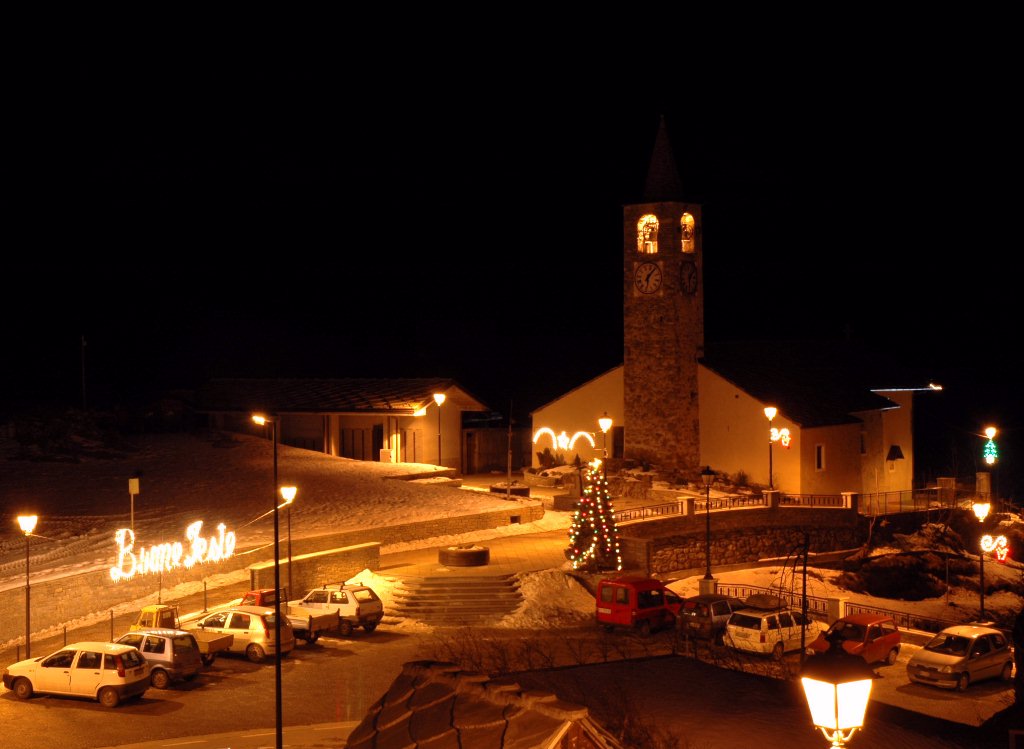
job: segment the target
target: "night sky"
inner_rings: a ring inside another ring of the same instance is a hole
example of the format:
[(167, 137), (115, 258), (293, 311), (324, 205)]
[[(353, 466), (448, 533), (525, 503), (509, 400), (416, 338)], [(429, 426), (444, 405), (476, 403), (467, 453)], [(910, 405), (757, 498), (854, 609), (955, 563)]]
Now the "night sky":
[(1015, 268), (1020, 245), (1018, 200), (1003, 184), (1020, 169), (1020, 146), (1010, 101), (981, 88), (950, 102), (947, 80), (847, 73), (824, 86), (808, 77), (756, 74), (721, 85), (660, 85), (647, 97), (636, 86), (575, 69), (541, 79), (509, 67), (483, 85), (451, 66), (425, 64), (396, 77), (342, 66), (240, 60), (97, 63), (85, 57), (53, 76), (40, 73), (18, 96), (17, 137), (9, 140), (11, 232), (5, 242), (3, 404), (8, 413), (40, 400), (81, 406), (84, 335), (86, 397), (96, 406), (145, 399), (168, 388), (191, 388), (211, 376), (450, 376), (497, 411), (519, 417), (622, 361), (622, 204), (638, 201), (660, 115), (666, 116), (686, 194), (703, 205), (707, 340), (854, 338), (923, 367), (947, 387), (948, 403), (933, 418), (962, 441), (991, 421), (1013, 442), (1023, 414), (1015, 391), (1021, 315)]

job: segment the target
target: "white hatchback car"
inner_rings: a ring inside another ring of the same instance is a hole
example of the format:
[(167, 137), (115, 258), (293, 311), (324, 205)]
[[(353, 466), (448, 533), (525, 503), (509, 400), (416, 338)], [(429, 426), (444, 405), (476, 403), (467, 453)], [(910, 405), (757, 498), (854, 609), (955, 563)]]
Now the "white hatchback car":
[(142, 695), (150, 685), (150, 666), (138, 649), (132, 646), (117, 643), (84, 641), (70, 644), (49, 655), (17, 662), (4, 669), (2, 678), (5, 687), (11, 690), (19, 699), (29, 699), (34, 693), (91, 698), (96, 700), (106, 707), (115, 707), (124, 699)]
[(786, 652), (799, 651), (802, 644), (806, 647), (817, 638), (819, 633), (827, 628), (824, 624), (809, 618), (805, 620), (802, 612), (788, 607), (762, 609), (748, 607), (734, 612), (728, 620), (723, 642), (733, 649), (752, 653), (767, 654), (780, 660)]
[[(278, 644), (275, 638), (275, 609), (253, 606), (238, 606), (208, 614), (202, 618), (184, 625), (186, 631), (201, 629), (234, 636), (229, 652), (244, 654), (251, 662), (258, 663), (277, 652)], [(295, 648), (295, 636), (289, 620), (283, 614), (280, 626), (280, 651), (283, 658)]]

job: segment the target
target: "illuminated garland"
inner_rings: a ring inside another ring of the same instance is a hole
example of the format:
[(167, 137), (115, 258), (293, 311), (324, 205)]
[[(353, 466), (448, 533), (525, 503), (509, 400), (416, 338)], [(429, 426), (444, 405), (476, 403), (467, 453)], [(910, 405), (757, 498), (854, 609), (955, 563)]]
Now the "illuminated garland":
[(622, 570), (622, 561), (618, 530), (606, 475), (599, 469), (602, 461), (595, 459), (586, 470), (582, 490), (569, 531), (569, 547), (566, 552), (573, 569), (589, 568)]

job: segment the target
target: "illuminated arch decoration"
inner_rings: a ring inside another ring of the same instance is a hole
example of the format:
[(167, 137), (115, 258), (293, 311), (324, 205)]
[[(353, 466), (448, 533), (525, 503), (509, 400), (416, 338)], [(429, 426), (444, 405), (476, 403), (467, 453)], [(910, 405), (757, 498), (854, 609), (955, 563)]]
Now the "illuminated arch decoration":
[(109, 569), (112, 580), (117, 581), (131, 578), (136, 575), (155, 574), (180, 568), (190, 568), (198, 564), (223, 561), (233, 555), (236, 544), (236, 534), (232, 531), (227, 531), (224, 522), (217, 525), (217, 533), (206, 538), (201, 537), (203, 521), (196, 521), (187, 527), (188, 554), (185, 546), (179, 541), (161, 543), (135, 551), (135, 533), (129, 528), (118, 529), (115, 534), (117, 549), (117, 564)]
[(657, 217), (652, 214), (644, 214), (639, 220), (637, 226), (637, 249), (638, 253), (652, 255), (658, 253), (658, 240), (659, 222)]
[(556, 435), (553, 429), (546, 427), (541, 427), (535, 433), (533, 437), (533, 443), (537, 444), (540, 439), (546, 435), (550, 437), (552, 441), (552, 446), (556, 449), (562, 451), (569, 449), (574, 449), (576, 444), (580, 439), (584, 439), (589, 443), (591, 448), (596, 448), (596, 443), (594, 437), (591, 433), (583, 431), (578, 431), (570, 438), (564, 430), (560, 433)]

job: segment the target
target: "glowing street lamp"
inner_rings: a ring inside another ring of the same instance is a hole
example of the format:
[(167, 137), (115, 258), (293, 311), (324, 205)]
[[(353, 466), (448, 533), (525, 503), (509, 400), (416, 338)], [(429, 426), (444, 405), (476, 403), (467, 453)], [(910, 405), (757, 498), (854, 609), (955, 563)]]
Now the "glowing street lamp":
[(705, 505), (706, 513), (706, 573), (703, 580), (712, 580), (713, 578), (711, 571), (710, 554), (710, 488), (716, 473), (707, 466), (700, 474), (706, 490), (706, 501)]
[(294, 486), (282, 486), (279, 491), (283, 500), (282, 505), (286, 507), (287, 530), (288, 570), (288, 593), (294, 596), (294, 589), (292, 586), (292, 549), (291, 538), (290, 509), (298, 489)]
[(38, 516), (34, 515), (18, 515), (17, 520), (22, 531), (24, 532), (26, 540), (26, 573), (25, 596), (25, 659), (31, 658), (30, 647), (30, 586), (29, 563), (29, 538), (33, 532), (38, 520)]
[(604, 435), (604, 447), (603, 451), (605, 460), (607, 460), (608, 455), (607, 444), (607, 434), (612, 425), (613, 421), (605, 412), (604, 416), (598, 419), (599, 426)]
[(769, 489), (773, 489), (773, 446), (772, 429), (771, 425), (773, 420), (777, 414), (777, 408), (773, 406), (768, 406), (764, 408), (764, 413), (769, 422)]
[(433, 397), (438, 408), (438, 432), (437, 436), (438, 442), (438, 466), (442, 465), (441, 450), (441, 434), (442, 430), (441, 409), (442, 404), (446, 401), (446, 397), (444, 393), (434, 393)]
[(273, 456), (273, 475), (274, 559), (274, 589), (276, 593), (274, 599), (275, 623), (274, 627), (275, 639), (275, 704), (276, 726), (276, 749), (283, 749), (282, 687), (281, 652), (281, 626), (279, 544), (279, 506), (277, 502), (278, 484), (278, 459), (277, 455), (278, 433), (278, 420), (261, 414), (253, 414), (252, 419), (256, 424), (263, 425), (271, 424), (272, 430)]
[[(983, 620), (985, 616), (985, 595), (984, 572), (984, 558), (985, 552), (983, 547), (979, 551), (980, 573), (980, 618)], [(989, 513), (991, 507), (990, 503), (983, 503), (977, 502), (971, 506), (979, 522), (983, 522)]]
[(830, 647), (826, 652), (814, 655), (806, 660), (800, 674), (801, 682), (814, 725), (821, 730), (833, 749), (846, 746), (856, 730), (863, 726), (873, 679), (878, 678), (871, 668), (861, 657), (851, 655), (842, 648), (840, 637), (830, 637)]

